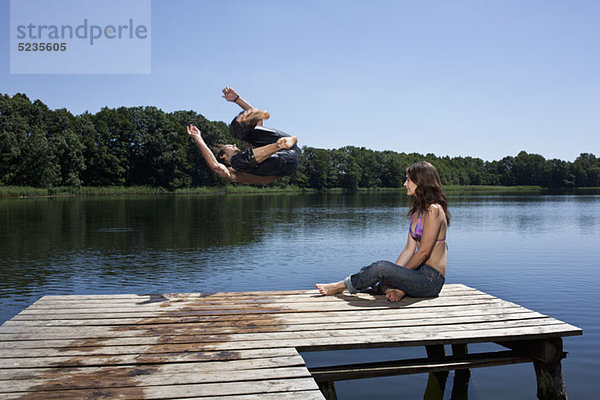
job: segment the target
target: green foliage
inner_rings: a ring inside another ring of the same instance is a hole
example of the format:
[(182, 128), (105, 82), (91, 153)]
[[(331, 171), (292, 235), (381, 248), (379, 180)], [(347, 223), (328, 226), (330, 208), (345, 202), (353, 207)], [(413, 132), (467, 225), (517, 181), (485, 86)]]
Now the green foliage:
[[(23, 93), (12, 96), (0, 95), (0, 185), (6, 193), (60, 194), (65, 192), (82, 194), (127, 192), (129, 186), (135, 192), (161, 193), (166, 192), (189, 193), (206, 192), (211, 187), (218, 192), (245, 192), (252, 189), (224, 183), (207, 166), (196, 146), (187, 136), (186, 125), (193, 124), (199, 127), (207, 144), (213, 148), (216, 144), (235, 143), (244, 148), (244, 143), (231, 138), (226, 122), (210, 121), (193, 111), (164, 112), (154, 107), (104, 108), (97, 113), (74, 116), (65, 109), (50, 110), (39, 100), (32, 102)], [(287, 190), (291, 188), (325, 190), (336, 188), (353, 191), (363, 189), (397, 188), (403, 185), (406, 167), (417, 161), (426, 159), (437, 167), (444, 185), (512, 186), (529, 185), (555, 188), (600, 186), (600, 158), (585, 152), (573, 162), (545, 158), (540, 155), (521, 152), (515, 157), (509, 156), (490, 162), (470, 157), (438, 157), (432, 154), (400, 153), (347, 146), (331, 150), (302, 147), (299, 167), (292, 176), (280, 179), (268, 186), (269, 190)], [(39, 187), (47, 190), (38, 193)], [(19, 190), (15, 186), (28, 187)]]

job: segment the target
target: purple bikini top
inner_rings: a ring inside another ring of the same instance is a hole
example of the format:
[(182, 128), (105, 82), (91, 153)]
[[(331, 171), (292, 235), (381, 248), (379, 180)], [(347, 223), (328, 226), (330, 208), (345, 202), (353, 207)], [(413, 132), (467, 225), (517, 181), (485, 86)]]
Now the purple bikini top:
[[(414, 231), (413, 232), (414, 212), (411, 218), (411, 220), (409, 228), (409, 233), (412, 238), (418, 241), (420, 241), (422, 237), (423, 231), (422, 216), (422, 212), (419, 212), (419, 214), (417, 222), (414, 227)], [(436, 240), (436, 242), (441, 242), (445, 241), (445, 238), (443, 239)]]

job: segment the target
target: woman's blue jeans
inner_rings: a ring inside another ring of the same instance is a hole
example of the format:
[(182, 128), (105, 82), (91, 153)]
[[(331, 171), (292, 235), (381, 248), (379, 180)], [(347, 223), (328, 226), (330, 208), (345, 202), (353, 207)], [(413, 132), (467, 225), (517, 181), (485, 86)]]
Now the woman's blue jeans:
[(402, 290), (409, 296), (414, 297), (434, 297), (438, 295), (441, 290), (445, 280), (444, 275), (432, 267), (426, 264), (421, 265), (415, 269), (410, 269), (400, 266), (388, 261), (377, 261), (368, 266), (362, 268), (358, 273), (349, 276), (343, 281), (350, 293), (355, 293), (370, 288), (376, 289), (377, 284), (384, 284), (390, 287)]

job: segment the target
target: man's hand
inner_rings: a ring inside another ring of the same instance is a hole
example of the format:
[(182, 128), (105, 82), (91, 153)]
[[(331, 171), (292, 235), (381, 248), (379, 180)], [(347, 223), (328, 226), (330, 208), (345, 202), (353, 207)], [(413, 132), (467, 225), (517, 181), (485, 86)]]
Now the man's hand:
[(190, 124), (190, 125), (187, 126), (187, 130), (188, 134), (191, 138), (196, 138), (196, 137), (202, 140), (201, 131), (195, 126)]
[(239, 96), (237, 92), (232, 88), (231, 87), (227, 87), (222, 90), (223, 94), (223, 96), (227, 101), (232, 102), (233, 102), (239, 98)]

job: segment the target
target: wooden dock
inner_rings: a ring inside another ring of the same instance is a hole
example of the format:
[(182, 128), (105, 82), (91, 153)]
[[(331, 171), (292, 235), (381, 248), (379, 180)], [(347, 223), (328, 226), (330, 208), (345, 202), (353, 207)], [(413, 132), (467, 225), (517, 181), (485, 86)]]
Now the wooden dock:
[[(274, 399), (312, 399), (335, 398), (332, 382), (346, 379), (491, 366), (521, 362), (534, 362), (538, 379), (538, 396), (561, 391), (560, 359), (564, 357), (561, 337), (582, 334), (581, 329), (466, 286), (446, 285), (438, 298), (424, 299), (407, 298), (398, 304), (387, 302), (383, 296), (357, 295), (320, 296), (317, 291), (244, 292), (200, 294), (45, 296), (0, 327), (0, 399), (225, 399), (229, 400)], [(455, 355), (381, 363), (308, 369), (298, 352), (409, 346), (426, 346), (430, 349), (443, 344), (453, 344)], [(466, 344), (494, 341), (510, 349), (491, 353), (467, 354)]]

